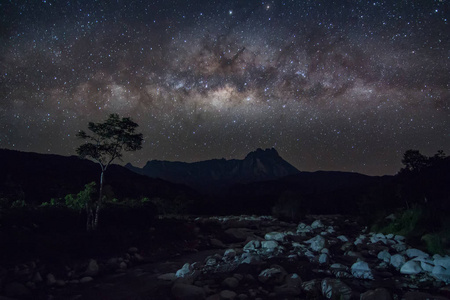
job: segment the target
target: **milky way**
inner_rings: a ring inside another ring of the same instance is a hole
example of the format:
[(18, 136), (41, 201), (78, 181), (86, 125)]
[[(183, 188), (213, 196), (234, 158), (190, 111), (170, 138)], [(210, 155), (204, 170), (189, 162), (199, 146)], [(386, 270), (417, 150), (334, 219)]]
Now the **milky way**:
[(343, 170), (375, 175), (396, 173), (401, 166), (401, 157), (406, 149), (417, 149), (428, 156), (440, 149), (450, 153), (450, 37), (448, 1), (319, 1), (128, 1), (106, 1), (16, 1), (1, 3), (0, 148), (68, 155), (73, 155), (80, 142), (75, 136), (79, 129), (85, 130), (89, 121), (102, 121), (111, 113), (132, 117), (146, 138), (142, 150), (125, 156), (124, 160), (140, 166), (150, 159), (194, 161), (216, 158), (243, 158), (245, 154), (257, 148), (275, 147), (282, 157), (301, 170)]

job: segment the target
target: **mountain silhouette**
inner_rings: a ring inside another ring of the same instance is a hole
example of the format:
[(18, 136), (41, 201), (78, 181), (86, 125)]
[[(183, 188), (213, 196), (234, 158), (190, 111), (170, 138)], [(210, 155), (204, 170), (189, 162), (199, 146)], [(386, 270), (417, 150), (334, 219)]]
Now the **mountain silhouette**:
[(239, 183), (247, 183), (279, 179), (283, 177), (300, 173), (297, 169), (282, 158), (274, 148), (262, 150), (261, 148), (251, 152), (242, 160), (234, 159), (229, 160), (223, 159), (215, 159), (191, 163), (154, 160), (148, 161), (146, 165), (141, 169), (130, 164), (125, 165), (127, 168), (139, 174), (145, 175), (151, 178), (158, 178), (176, 183), (182, 183), (203, 192), (217, 192), (226, 187)]
[[(93, 181), (98, 182), (100, 175), (99, 165), (89, 160), (81, 159), (76, 156), (65, 156), (50, 154), (42, 154), (4, 149), (0, 149), (0, 199), (24, 200), (28, 203), (40, 203), (48, 201), (52, 198), (62, 198), (69, 193), (77, 193), (84, 188), (84, 185)], [(159, 179), (153, 179), (135, 173), (119, 165), (111, 165), (105, 173), (105, 188), (112, 192), (114, 197), (121, 198), (160, 197), (164, 199), (171, 199), (182, 196), (191, 199), (195, 199), (199, 197), (198, 193), (184, 185), (176, 184)]]

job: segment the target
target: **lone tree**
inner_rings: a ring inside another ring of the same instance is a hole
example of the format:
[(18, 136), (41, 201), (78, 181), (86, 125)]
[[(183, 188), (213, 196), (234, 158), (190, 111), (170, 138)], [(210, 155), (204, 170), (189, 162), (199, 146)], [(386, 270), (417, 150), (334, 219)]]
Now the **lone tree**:
[(99, 164), (101, 168), (99, 191), (99, 195), (98, 200), (91, 203), (86, 204), (87, 218), (87, 231), (97, 230), (98, 224), (98, 220), (103, 198), (103, 192), (104, 174), (108, 167), (116, 158), (121, 159), (123, 151), (135, 151), (142, 148), (143, 135), (139, 133), (134, 133), (139, 124), (134, 123), (130, 118), (120, 118), (118, 114), (110, 114), (107, 120), (102, 123), (97, 123), (89, 122), (88, 128), (92, 133), (88, 134), (84, 131), (79, 131), (77, 135), (78, 138), (85, 140), (85, 143), (80, 146), (76, 149), (77, 154), (83, 158), (89, 158)]

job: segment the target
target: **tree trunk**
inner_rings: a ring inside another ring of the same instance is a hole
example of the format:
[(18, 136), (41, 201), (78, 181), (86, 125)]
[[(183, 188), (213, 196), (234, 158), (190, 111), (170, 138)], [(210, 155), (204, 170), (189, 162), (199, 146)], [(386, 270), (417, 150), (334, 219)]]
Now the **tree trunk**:
[(93, 229), (96, 230), (97, 230), (98, 226), (99, 212), (101, 207), (103, 195), (103, 190), (104, 174), (104, 170), (102, 170), (100, 179), (99, 196), (98, 202), (97, 202), (95, 210), (95, 218), (93, 221)]
[(86, 209), (87, 217), (86, 228), (88, 232), (92, 232), (90, 231), (94, 230), (94, 226), (93, 219), (94, 221), (93, 211), (92, 207), (88, 204), (86, 204)]

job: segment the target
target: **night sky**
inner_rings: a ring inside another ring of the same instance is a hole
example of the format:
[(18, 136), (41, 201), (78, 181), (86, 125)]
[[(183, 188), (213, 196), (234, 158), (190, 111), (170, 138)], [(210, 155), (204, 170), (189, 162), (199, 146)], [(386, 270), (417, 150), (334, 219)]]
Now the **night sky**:
[(409, 149), (416, 149), (429, 156), (441, 149), (450, 155), (450, 9), (448, 0), (403, 1), (242, 1), (211, 0), (203, 1), (34, 1), (1, 1), (0, 46), (0, 148), (75, 156), (75, 148), (82, 143), (75, 135), (81, 129), (86, 130), (88, 122), (105, 120), (110, 113), (131, 117), (144, 135), (143, 150), (124, 156), (124, 161), (139, 166), (152, 159), (185, 161), (190, 162), (214, 158), (243, 159), (247, 153), (258, 148), (275, 147), (281, 156), (302, 171), (329, 170), (353, 171), (371, 175), (394, 174), (400, 169), (402, 154)]

